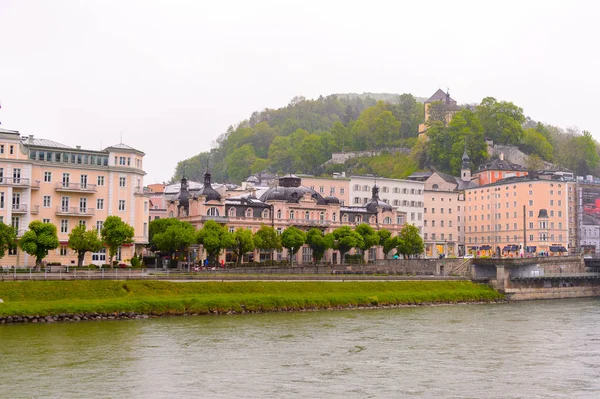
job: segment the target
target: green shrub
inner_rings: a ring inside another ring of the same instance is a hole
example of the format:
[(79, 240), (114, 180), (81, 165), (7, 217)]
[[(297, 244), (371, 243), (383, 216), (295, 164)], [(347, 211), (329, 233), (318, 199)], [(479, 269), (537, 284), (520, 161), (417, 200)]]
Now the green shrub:
[(138, 267), (140, 266), (140, 262), (139, 258), (134, 256), (131, 260), (130, 262), (132, 267)]

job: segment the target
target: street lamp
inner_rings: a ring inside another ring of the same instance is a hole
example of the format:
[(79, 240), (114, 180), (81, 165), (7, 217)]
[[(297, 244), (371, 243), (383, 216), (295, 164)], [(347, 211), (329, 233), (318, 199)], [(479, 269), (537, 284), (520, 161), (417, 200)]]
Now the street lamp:
[(294, 247), (292, 247), (291, 250), (290, 259), (291, 257), (291, 267), (293, 267), (293, 259)]

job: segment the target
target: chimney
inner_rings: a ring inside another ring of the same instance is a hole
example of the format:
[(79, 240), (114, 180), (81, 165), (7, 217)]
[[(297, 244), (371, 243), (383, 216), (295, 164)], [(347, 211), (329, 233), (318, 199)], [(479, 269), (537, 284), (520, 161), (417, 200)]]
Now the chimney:
[(28, 139), (28, 143), (31, 144), (33, 144), (34, 135), (29, 135)]
[(76, 145), (76, 149), (79, 150), (81, 149), (81, 146), (80, 145)]
[(503, 161), (504, 159), (504, 154), (502, 151), (499, 156), (499, 159)]

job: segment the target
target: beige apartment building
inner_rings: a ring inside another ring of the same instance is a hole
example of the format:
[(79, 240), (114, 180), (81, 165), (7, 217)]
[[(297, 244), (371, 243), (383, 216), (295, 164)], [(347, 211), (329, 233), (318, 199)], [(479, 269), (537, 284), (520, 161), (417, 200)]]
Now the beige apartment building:
[(576, 220), (573, 207), (574, 200), (569, 198), (569, 192), (573, 193), (572, 182), (542, 178), (535, 176), (524, 176), (507, 178), (485, 186), (465, 190), (466, 222), (466, 244), (468, 252), (476, 256), (502, 256), (509, 257), (543, 255), (554, 256), (567, 254), (570, 241), (570, 228)]
[(304, 185), (316, 191), (321, 195), (325, 197), (329, 196), (338, 198), (341, 206), (350, 205), (350, 179), (345, 177), (317, 177), (305, 175), (299, 175), (302, 179)]
[[(104, 221), (110, 215), (116, 215), (135, 228), (134, 243), (122, 247), (117, 255), (118, 260), (128, 259), (142, 250), (142, 246), (148, 242), (149, 200), (143, 189), (143, 161), (144, 153), (124, 144), (119, 144), (100, 150), (87, 150), (77, 146), (73, 147), (33, 136), (23, 137), (16, 131), (0, 129), (0, 221), (13, 226), (21, 237), (31, 221), (36, 220), (52, 223), (57, 227), (60, 246), (48, 254), (46, 262), (60, 262), (64, 265), (76, 263), (76, 255), (67, 245), (69, 232), (80, 223), (90, 228), (101, 229)], [(0, 265), (33, 266), (36, 259), (18, 249), (7, 254), (0, 260)], [(107, 254), (104, 250), (93, 254), (86, 254), (85, 263), (102, 264), (106, 262)]]

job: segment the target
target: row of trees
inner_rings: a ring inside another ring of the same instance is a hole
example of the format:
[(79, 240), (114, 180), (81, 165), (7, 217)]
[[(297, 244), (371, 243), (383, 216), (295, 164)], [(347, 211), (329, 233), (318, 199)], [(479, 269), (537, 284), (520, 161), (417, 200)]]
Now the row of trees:
[[(69, 235), (68, 246), (77, 253), (78, 266), (82, 266), (86, 252), (98, 252), (103, 247), (107, 247), (111, 265), (114, 257), (117, 253), (119, 247), (133, 242), (134, 231), (133, 227), (124, 222), (117, 216), (109, 216), (105, 221), (102, 229), (99, 233), (96, 229), (87, 230), (85, 225), (79, 225), (73, 229)], [(57, 229), (54, 224), (34, 221), (29, 224), (28, 229), (18, 241), (15, 228), (0, 222), (0, 259), (4, 256), (7, 251), (19, 247), (28, 254), (36, 257), (36, 267), (39, 267), (49, 251), (58, 248), (60, 244), (58, 238)]]
[(177, 253), (184, 253), (190, 245), (201, 244), (213, 265), (222, 250), (231, 249), (240, 265), (244, 254), (258, 249), (272, 253), (283, 248), (287, 249), (289, 254), (295, 255), (305, 243), (312, 251), (314, 264), (320, 262), (328, 248), (338, 250), (342, 260), (351, 249), (358, 249), (363, 253), (376, 246), (382, 246), (385, 254), (395, 249), (400, 254), (406, 257), (421, 254), (423, 250), (423, 242), (416, 227), (411, 225), (405, 226), (398, 236), (392, 237), (388, 230), (382, 229), (377, 231), (367, 224), (360, 224), (355, 229), (345, 226), (335, 229), (332, 233), (324, 234), (320, 229), (312, 228), (307, 233), (291, 225), (279, 235), (274, 228), (264, 225), (254, 234), (248, 229), (240, 228), (231, 233), (227, 226), (208, 220), (201, 229), (196, 231), (190, 223), (171, 218), (154, 220), (150, 224), (150, 245), (156, 250), (167, 253), (172, 257)]

